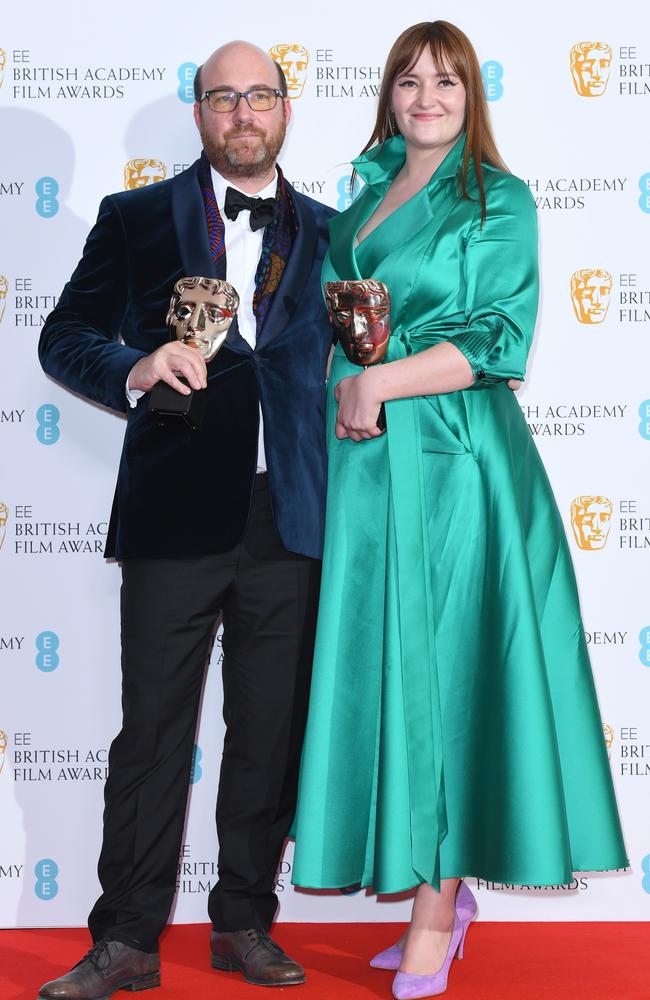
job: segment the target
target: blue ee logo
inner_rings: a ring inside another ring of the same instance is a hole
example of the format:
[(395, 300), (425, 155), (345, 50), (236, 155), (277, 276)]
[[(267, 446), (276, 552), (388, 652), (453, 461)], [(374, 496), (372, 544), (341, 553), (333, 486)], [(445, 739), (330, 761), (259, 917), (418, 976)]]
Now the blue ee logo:
[(641, 866), (644, 876), (642, 880), (642, 887), (646, 893), (650, 894), (650, 855), (646, 855), (642, 861)]
[(200, 763), (202, 759), (202, 751), (199, 746), (195, 744), (193, 749), (192, 762), (190, 774), (190, 784), (193, 784), (199, 781), (203, 775), (203, 772)]
[(639, 637), (640, 646), (639, 657), (640, 660), (643, 665), (650, 668), (650, 625), (641, 630)]
[(350, 187), (351, 179), (351, 174), (346, 174), (339, 179), (337, 186), (338, 197), (336, 206), (339, 211), (343, 211), (349, 208), (358, 193), (360, 186), (359, 178), (355, 176), (355, 180), (353, 188)]
[(59, 191), (59, 186), (57, 181), (52, 177), (45, 176), (36, 181), (35, 190), (38, 197), (35, 204), (36, 210), (39, 215), (44, 218), (50, 218), (57, 214), (60, 206), (56, 197)]
[(641, 421), (639, 425), (639, 432), (642, 437), (647, 440), (650, 440), (650, 399), (647, 399), (641, 403), (639, 407), (639, 414), (641, 418)]
[(37, 897), (44, 901), (51, 900), (57, 895), (59, 888), (58, 884), (56, 880), (59, 873), (58, 865), (52, 859), (41, 859), (35, 866), (34, 870), (36, 878), (35, 887), (34, 891)]
[(53, 672), (58, 666), (60, 661), (58, 655), (59, 639), (56, 633), (52, 631), (42, 631), (36, 638), (35, 642), (37, 653), (35, 660), (36, 665), (41, 672)]
[(646, 213), (650, 213), (650, 173), (646, 173), (639, 179), (639, 187), (641, 191), (641, 195), (639, 199), (639, 205), (642, 211)]
[(59, 440), (60, 434), (60, 430), (58, 426), (58, 422), (60, 418), (60, 410), (53, 404), (42, 404), (36, 412), (37, 424), (36, 438), (42, 445), (53, 445)]
[(504, 70), (502, 64), (495, 60), (491, 60), (484, 63), (481, 67), (481, 72), (486, 99), (490, 102), (498, 100), (503, 96), (504, 90), (502, 79), (504, 74)]
[(194, 92), (194, 79), (198, 68), (197, 64), (190, 62), (185, 62), (177, 69), (177, 77), (180, 82), (177, 90), (177, 94), (180, 100), (185, 103), (193, 103), (195, 99)]

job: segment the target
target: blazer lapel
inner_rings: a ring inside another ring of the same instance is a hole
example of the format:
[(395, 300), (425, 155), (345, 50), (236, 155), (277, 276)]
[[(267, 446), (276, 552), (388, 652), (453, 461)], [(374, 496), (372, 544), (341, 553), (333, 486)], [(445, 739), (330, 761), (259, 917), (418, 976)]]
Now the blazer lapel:
[(214, 265), (211, 257), (204, 205), (197, 174), (198, 160), (191, 167), (176, 176), (172, 190), (172, 212), (183, 268), (186, 276), (214, 276)]
[(279, 285), (273, 296), (269, 311), (257, 339), (257, 344), (264, 345), (284, 329), (295, 311), (312, 268), (318, 236), (316, 221), (313, 211), (303, 203), (299, 195), (292, 192), (293, 201), (297, 219), (297, 232)]

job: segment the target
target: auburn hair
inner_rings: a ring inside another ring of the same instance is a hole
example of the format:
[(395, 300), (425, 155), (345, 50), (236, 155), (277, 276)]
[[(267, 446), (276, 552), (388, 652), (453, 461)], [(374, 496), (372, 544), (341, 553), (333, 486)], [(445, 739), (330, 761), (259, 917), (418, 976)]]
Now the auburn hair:
[(462, 197), (469, 198), (467, 183), (470, 161), (473, 165), (480, 192), (482, 222), (486, 216), (486, 204), (482, 166), (483, 161), (504, 171), (508, 171), (498, 151), (491, 127), (480, 68), (475, 50), (467, 37), (459, 28), (443, 19), (431, 22), (421, 22), (406, 29), (397, 39), (389, 52), (379, 93), (377, 115), (373, 131), (362, 152), (363, 154), (374, 146), (399, 133), (392, 113), (391, 98), (394, 81), (399, 76), (412, 69), (427, 45), (438, 73), (453, 72), (462, 81), (466, 94), (465, 132), (466, 142), (460, 179)]

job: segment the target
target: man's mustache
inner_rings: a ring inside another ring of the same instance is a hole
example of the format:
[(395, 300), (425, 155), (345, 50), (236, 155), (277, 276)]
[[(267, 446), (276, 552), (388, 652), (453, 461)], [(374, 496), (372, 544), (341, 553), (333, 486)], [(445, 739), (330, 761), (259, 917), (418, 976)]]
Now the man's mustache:
[(224, 139), (228, 139), (240, 135), (247, 135), (256, 136), (263, 138), (265, 135), (264, 131), (255, 126), (242, 124), (241, 126), (236, 126), (224, 133)]

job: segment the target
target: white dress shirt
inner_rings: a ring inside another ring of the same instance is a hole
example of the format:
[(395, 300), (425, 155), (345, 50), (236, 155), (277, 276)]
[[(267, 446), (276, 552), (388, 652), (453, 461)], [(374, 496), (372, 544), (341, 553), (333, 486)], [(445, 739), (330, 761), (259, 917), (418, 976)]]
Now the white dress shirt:
[[(211, 167), (211, 173), (215, 196), (225, 228), (226, 268), (226, 277), (239, 294), (240, 304), (237, 315), (239, 334), (254, 350), (256, 343), (256, 321), (253, 309), (253, 298), (255, 291), (255, 277), (262, 250), (264, 228), (254, 231), (250, 227), (250, 213), (243, 209), (233, 222), (224, 215), (225, 190), (230, 186), (240, 190)], [(265, 472), (267, 468), (264, 443), (264, 431), (261, 408), (260, 407), (257, 472)], [(254, 197), (267, 198), (277, 196), (277, 173), (272, 182), (263, 189), (255, 193)], [(130, 406), (134, 407), (143, 393), (139, 390), (129, 390), (127, 378), (126, 396)]]

